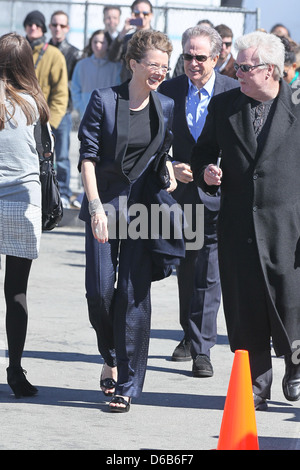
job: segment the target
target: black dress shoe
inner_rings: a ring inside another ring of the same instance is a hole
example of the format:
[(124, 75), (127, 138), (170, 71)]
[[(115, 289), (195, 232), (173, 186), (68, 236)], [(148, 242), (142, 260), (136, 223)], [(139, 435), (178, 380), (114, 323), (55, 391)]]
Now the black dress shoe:
[(185, 361), (189, 361), (192, 359), (191, 352), (191, 342), (186, 340), (185, 337), (177, 346), (174, 351), (172, 356), (172, 360), (180, 362)]
[(300, 378), (298, 379), (293, 380), (289, 380), (284, 376), (282, 385), (285, 398), (290, 401), (296, 401), (300, 399)]
[(296, 401), (300, 399), (300, 364), (294, 364), (292, 361), (292, 356), (285, 356), (286, 371), (282, 381), (282, 387), (285, 398), (290, 401)]
[(254, 393), (253, 392), (254, 404), (255, 410), (260, 411), (267, 411), (268, 407), (266, 399), (261, 397)]
[(193, 359), (193, 363), (192, 372), (194, 377), (212, 377), (213, 375), (213, 368), (209, 357), (205, 355), (201, 354), (197, 355), (195, 359)]

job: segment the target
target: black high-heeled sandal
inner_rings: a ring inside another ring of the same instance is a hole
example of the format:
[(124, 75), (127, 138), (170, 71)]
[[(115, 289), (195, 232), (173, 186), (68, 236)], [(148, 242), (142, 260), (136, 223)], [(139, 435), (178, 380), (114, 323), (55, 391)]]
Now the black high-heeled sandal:
[(35, 395), (38, 393), (38, 389), (34, 386), (27, 380), (25, 375), (27, 372), (21, 367), (13, 367), (11, 366), (7, 368), (7, 380), (8, 384), (11, 388), (16, 398), (26, 397), (30, 397)]
[[(121, 396), (114, 396), (110, 402), (109, 407), (110, 411), (113, 412), (117, 412), (121, 413), (128, 412), (130, 409), (131, 399), (132, 398), (128, 397), (128, 402), (125, 398)], [(120, 404), (125, 406), (111, 406), (111, 403)]]
[(114, 395), (115, 392), (108, 392), (108, 390), (110, 390), (115, 389), (116, 385), (116, 381), (113, 378), (109, 377), (102, 379), (103, 373), (104, 367), (105, 369), (106, 364), (103, 365), (101, 376), (100, 379), (100, 387), (105, 396), (109, 396), (107, 397), (114, 396)]
[(108, 392), (107, 390), (115, 389), (116, 383), (116, 382), (114, 379), (110, 378), (106, 378), (104, 379), (100, 379), (100, 387), (105, 396), (114, 396), (114, 392)]

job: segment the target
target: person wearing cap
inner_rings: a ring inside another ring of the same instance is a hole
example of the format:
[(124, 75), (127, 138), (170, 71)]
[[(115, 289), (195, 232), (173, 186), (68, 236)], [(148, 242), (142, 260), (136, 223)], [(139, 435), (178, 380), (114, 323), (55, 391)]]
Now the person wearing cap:
[(26, 33), (26, 37), (32, 49), (33, 55), (33, 59), (36, 75), (47, 102), (50, 109), (50, 123), (53, 128), (57, 129), (66, 112), (69, 98), (68, 83), (68, 76), (66, 62), (62, 53), (55, 47), (46, 42), (45, 34), (47, 31), (44, 14), (36, 10), (28, 13), (24, 20), (23, 25)]

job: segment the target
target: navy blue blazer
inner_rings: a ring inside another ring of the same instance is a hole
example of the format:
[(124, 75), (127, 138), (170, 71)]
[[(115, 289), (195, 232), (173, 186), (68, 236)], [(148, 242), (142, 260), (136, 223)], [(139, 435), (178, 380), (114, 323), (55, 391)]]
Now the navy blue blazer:
[[(196, 143), (188, 127), (186, 116), (186, 99), (188, 92), (189, 84), (187, 76), (184, 74), (163, 82), (159, 88), (160, 93), (172, 98), (175, 102), (173, 126), (173, 132), (174, 136), (173, 145), (173, 160), (191, 164), (191, 158), (192, 150)], [(213, 198), (205, 194), (194, 182), (187, 184), (179, 182), (177, 188), (173, 193), (173, 197), (182, 204), (204, 203), (209, 210), (216, 210), (219, 208), (220, 198), (218, 197)], [(239, 87), (239, 82), (232, 78), (220, 74), (216, 72), (216, 76), (213, 95), (217, 95), (235, 88)]]
[[(173, 117), (174, 105), (173, 100), (157, 92), (150, 92), (150, 98), (158, 117), (158, 129), (156, 134), (137, 163), (127, 176), (123, 171), (123, 159), (127, 149), (129, 133), (129, 104), (128, 81), (119, 86), (94, 90), (80, 125), (78, 136), (81, 143), (78, 168), (80, 172), (82, 159), (90, 159), (96, 162), (95, 169), (99, 196), (103, 204), (108, 203), (114, 206), (118, 217), (119, 205), (119, 197), (124, 196), (128, 198), (133, 181), (137, 178), (146, 167), (148, 162), (152, 162), (146, 170), (146, 183), (141, 194), (140, 202), (144, 204), (150, 209), (150, 204), (168, 204), (171, 208), (176, 202), (170, 193), (161, 187), (155, 171), (159, 166), (158, 159), (164, 159), (172, 143), (173, 135), (171, 130)], [(147, 247), (152, 252), (153, 266), (153, 280), (161, 279), (171, 274), (173, 265), (177, 263), (178, 258), (184, 257), (185, 253), (183, 239), (173, 239), (165, 240), (161, 237), (157, 240), (148, 240)], [(86, 222), (90, 221), (87, 197), (84, 195), (79, 217)], [(179, 223), (175, 219), (174, 223)]]
[[(96, 162), (96, 176), (99, 195), (102, 203), (111, 203), (117, 211), (119, 196), (129, 196), (131, 181), (136, 179), (152, 157), (168, 151), (172, 142), (172, 125), (174, 105), (173, 100), (157, 92), (150, 92), (150, 98), (158, 117), (158, 132), (128, 176), (123, 173), (123, 159), (127, 149), (129, 133), (129, 102), (128, 81), (121, 85), (110, 88), (94, 90), (79, 128), (78, 137), (81, 143), (78, 169), (81, 170), (82, 159), (90, 159)], [(79, 217), (85, 221), (89, 221), (88, 203), (86, 197), (84, 197)]]

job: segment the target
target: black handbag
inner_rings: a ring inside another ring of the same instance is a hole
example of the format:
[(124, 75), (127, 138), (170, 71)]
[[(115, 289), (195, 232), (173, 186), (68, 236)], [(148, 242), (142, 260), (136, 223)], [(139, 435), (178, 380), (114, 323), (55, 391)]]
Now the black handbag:
[[(42, 199), (42, 231), (49, 231), (55, 228), (62, 219), (63, 215), (63, 208), (58, 184), (55, 171), (53, 165), (53, 158), (54, 142), (52, 133), (49, 125), (45, 126), (41, 126), (41, 137), (43, 148), (43, 155), (39, 154), (40, 168), (40, 176)], [(50, 154), (50, 156), (45, 156), (45, 154)]]

